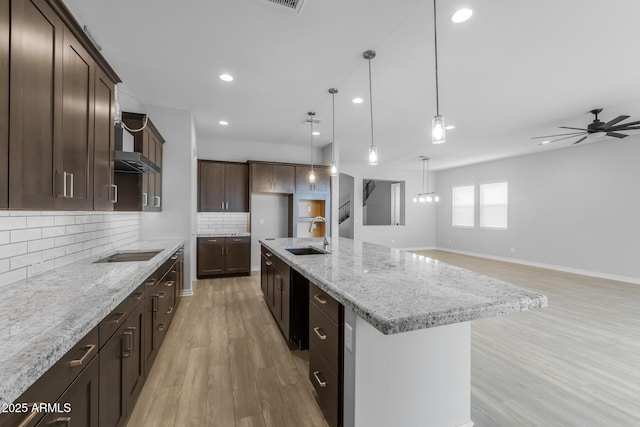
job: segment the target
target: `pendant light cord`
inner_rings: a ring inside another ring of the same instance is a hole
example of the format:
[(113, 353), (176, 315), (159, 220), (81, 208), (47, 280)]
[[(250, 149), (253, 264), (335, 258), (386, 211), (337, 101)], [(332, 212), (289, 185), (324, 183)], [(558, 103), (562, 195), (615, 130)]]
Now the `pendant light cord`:
[[(423, 175), (422, 190), (423, 195), (425, 192), (425, 163), (426, 159), (423, 159)], [(427, 187), (428, 189), (428, 184)]]
[(374, 146), (374, 138), (373, 119), (373, 110), (372, 103), (373, 105), (372, 96), (372, 90), (371, 63), (371, 59), (368, 59), (369, 77), (370, 100), (370, 112), (371, 124), (370, 122), (371, 130), (371, 146)]
[(309, 114), (310, 125), (311, 127), (310, 147), (310, 159), (311, 171), (313, 171), (313, 115), (311, 114)]
[(434, 35), (435, 57), (435, 71), (436, 93), (436, 108), (437, 112), (435, 113), (439, 116), (440, 115), (439, 110), (439, 90), (438, 67), (438, 54), (437, 31), (437, 15), (436, 4), (437, 0), (434, 0), (433, 4), (434, 28)]

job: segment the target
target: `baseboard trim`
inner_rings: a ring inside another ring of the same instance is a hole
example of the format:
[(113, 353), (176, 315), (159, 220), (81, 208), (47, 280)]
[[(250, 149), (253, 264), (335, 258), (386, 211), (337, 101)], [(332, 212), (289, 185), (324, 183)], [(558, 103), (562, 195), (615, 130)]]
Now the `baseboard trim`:
[(468, 421), (470, 422), (457, 426), (460, 427), (474, 427), (474, 425), (475, 425), (473, 421)]
[(434, 250), (438, 249), (434, 246), (430, 246), (432, 247), (415, 247), (397, 248), (398, 249), (404, 251), (424, 250)]
[(494, 260), (507, 262), (529, 266), (542, 268), (569, 273), (582, 275), (604, 279), (623, 282), (640, 285), (640, 278), (634, 277), (616, 275), (588, 270), (580, 269), (564, 266), (543, 263), (513, 258), (496, 256), (468, 251), (464, 251), (448, 248), (436, 247), (435, 250), (477, 257)]

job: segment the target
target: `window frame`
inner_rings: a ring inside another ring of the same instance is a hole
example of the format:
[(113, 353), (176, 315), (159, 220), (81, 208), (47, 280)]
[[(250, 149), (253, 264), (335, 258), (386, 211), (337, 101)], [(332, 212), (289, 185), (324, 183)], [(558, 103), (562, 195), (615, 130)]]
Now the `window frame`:
[[(505, 180), (500, 180), (483, 182), (478, 184), (479, 188), (479, 226), (481, 229), (494, 230), (508, 230), (509, 216), (509, 184), (508, 180), (504, 179)], [(506, 223), (505, 227), (497, 227), (487, 226), (483, 225), (483, 208), (484, 208), (482, 187), (485, 185), (498, 184), (502, 183), (506, 184), (506, 203), (504, 204), (505, 208), (505, 218)]]
[[(475, 184), (465, 184), (461, 185), (452, 185), (452, 205), (451, 221), (452, 227), (459, 228), (471, 229), (475, 228), (476, 191)], [(471, 207), (472, 213), (471, 219), (472, 219), (471, 225), (460, 225), (454, 223), (456, 206), (455, 201), (456, 201), (455, 192), (456, 188), (464, 188), (469, 186), (473, 191), (472, 203)]]

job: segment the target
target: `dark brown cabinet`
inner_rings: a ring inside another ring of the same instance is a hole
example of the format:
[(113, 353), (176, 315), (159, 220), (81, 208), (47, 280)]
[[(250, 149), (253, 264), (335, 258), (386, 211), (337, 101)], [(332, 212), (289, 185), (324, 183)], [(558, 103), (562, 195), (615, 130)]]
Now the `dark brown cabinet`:
[(249, 172), (248, 165), (243, 163), (233, 163), (198, 160), (198, 212), (249, 212)]
[(197, 251), (197, 274), (198, 278), (211, 277), (225, 275), (250, 274), (251, 240), (249, 236), (240, 236), (236, 237), (199, 237)]
[(263, 247), (261, 249), (261, 287), (265, 301), (269, 309), (286, 339), (290, 340), (290, 308), (291, 272), (290, 267), (267, 249)]
[(295, 191), (295, 166), (283, 164), (256, 162), (250, 162), (251, 186), (251, 192), (274, 193), (293, 194)]
[(10, 4), (9, 0), (0, 0), (0, 208), (8, 208), (9, 182), (9, 175), (8, 168), (9, 152), (8, 148), (9, 144), (9, 63), (10, 29)]
[(114, 180), (113, 158), (114, 154), (114, 120), (113, 116), (114, 108), (114, 91), (115, 85), (107, 75), (100, 68), (96, 66), (95, 81), (94, 136), (94, 185), (93, 189), (94, 201), (94, 210), (106, 211), (113, 210), (118, 195)]
[(143, 114), (122, 112), (122, 121), (128, 128), (134, 130), (132, 134), (134, 138), (134, 151), (140, 152), (160, 168), (160, 173), (135, 173), (120, 171), (116, 171), (114, 175), (118, 193), (118, 199), (113, 209), (120, 211), (162, 211), (162, 169), (164, 140), (151, 120)]
[(328, 424), (332, 427), (342, 426), (343, 398), (343, 344), (344, 310), (343, 306), (313, 283), (309, 283), (309, 378), (318, 396), (318, 402), (324, 414)]
[[(8, 207), (15, 209), (94, 210), (94, 193), (97, 183), (93, 181), (98, 178), (101, 184), (108, 179), (107, 187), (113, 184), (111, 176), (105, 176), (112, 168), (110, 156), (105, 159), (102, 147), (112, 140), (112, 131), (104, 126), (111, 117), (114, 81), (120, 81), (94, 48), (61, 2), (54, 0), (18, 0), (10, 2), (10, 13), (1, 13), (0, 26), (0, 85), (8, 84), (9, 89), (0, 96), (0, 165), (7, 164), (0, 176), (0, 207)], [(95, 205), (107, 211), (111, 207), (101, 200), (110, 200), (111, 188), (99, 188)], [(112, 87), (107, 95), (103, 89), (96, 100), (96, 80), (100, 77)], [(96, 141), (99, 145), (99, 173), (94, 172)], [(5, 110), (11, 112), (7, 130)], [(9, 1), (2, 0), (0, 8), (8, 8)], [(8, 163), (6, 154), (7, 134), (9, 151)], [(7, 71), (7, 54), (11, 60)], [(96, 128), (96, 114), (100, 123)], [(7, 45), (6, 33), (11, 41)], [(8, 92), (9, 96), (8, 105), (5, 98)]]
[(310, 166), (295, 166), (296, 180), (296, 193), (304, 193), (315, 192), (326, 193), (330, 192), (330, 169), (325, 166), (314, 166), (314, 170), (316, 175), (316, 183), (309, 183), (308, 179), (308, 175), (310, 171)]

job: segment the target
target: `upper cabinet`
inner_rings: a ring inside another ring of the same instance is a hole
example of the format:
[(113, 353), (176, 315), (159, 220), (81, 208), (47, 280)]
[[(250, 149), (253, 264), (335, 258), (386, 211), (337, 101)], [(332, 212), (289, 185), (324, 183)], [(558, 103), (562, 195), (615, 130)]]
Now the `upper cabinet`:
[(103, 71), (96, 67), (95, 82), (94, 152), (94, 210), (113, 210), (118, 195), (114, 180), (114, 128), (113, 124), (114, 104), (114, 91), (115, 85)]
[(310, 171), (310, 166), (295, 166), (296, 176), (296, 193), (307, 192), (319, 192), (326, 193), (330, 192), (330, 168), (323, 166), (314, 166), (314, 170), (316, 175), (316, 183), (309, 183), (308, 179), (308, 175)]
[(295, 191), (295, 166), (291, 165), (275, 163), (251, 162), (251, 192), (293, 194)]
[(9, 16), (10, 8), (9, 0), (0, 0), (0, 208), (8, 208), (8, 157), (9, 153), (8, 149), (9, 135), (9, 45), (10, 35)]
[[(111, 176), (104, 176), (112, 170), (112, 160), (108, 153), (105, 161), (104, 145), (113, 146), (111, 125), (113, 102), (113, 89), (117, 76), (91, 44), (62, 2), (58, 0), (0, 0), (0, 85), (9, 87), (9, 125), (6, 131), (7, 102), (5, 89), (0, 96), (0, 166), (6, 161), (6, 134), (9, 148), (8, 167), (3, 167), (0, 173), (0, 207), (6, 207), (6, 193), (8, 188), (8, 207), (14, 209), (53, 209), (72, 210), (113, 209), (108, 203), (115, 195)], [(99, 77), (109, 88), (105, 94), (103, 89), (96, 98)], [(107, 192), (97, 191), (101, 185), (107, 185)], [(10, 59), (8, 73), (6, 68), (7, 54)], [(94, 170), (95, 163), (100, 163), (98, 171)], [(102, 156), (97, 161), (93, 155)], [(10, 42), (5, 41), (8, 32)], [(8, 168), (8, 182), (5, 176)]]
[(248, 165), (243, 163), (232, 163), (198, 160), (198, 212), (249, 212), (249, 174)]
[(143, 114), (123, 112), (122, 117), (123, 124), (133, 131), (134, 144), (133, 151), (140, 153), (149, 160), (160, 168), (160, 173), (135, 173), (123, 171), (116, 171), (114, 175), (118, 193), (115, 209), (125, 211), (162, 211), (162, 169), (164, 140), (152, 121)]

